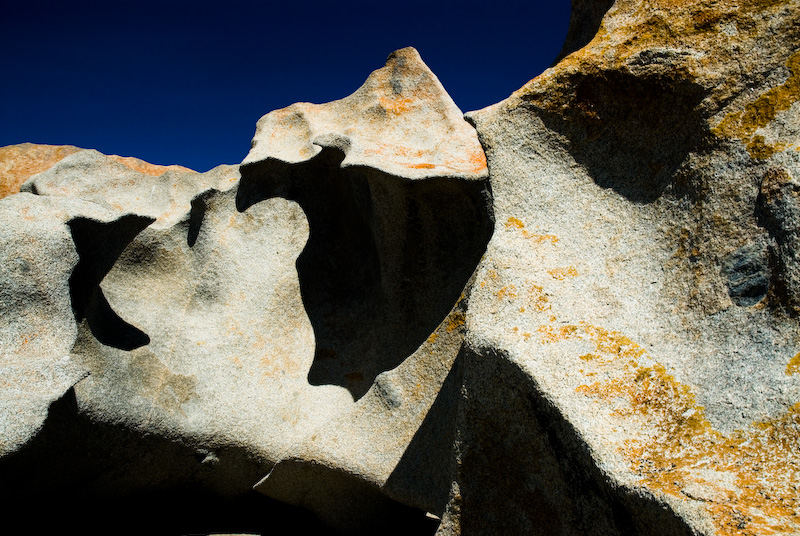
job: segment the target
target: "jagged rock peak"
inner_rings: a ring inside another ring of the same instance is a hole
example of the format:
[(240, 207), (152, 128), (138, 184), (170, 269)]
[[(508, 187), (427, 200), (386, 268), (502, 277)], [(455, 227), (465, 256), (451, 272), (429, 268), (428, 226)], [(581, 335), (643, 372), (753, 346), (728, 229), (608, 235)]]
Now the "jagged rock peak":
[(474, 130), (463, 118), (462, 113), (414, 48), (409, 47), (394, 52), (388, 58), (385, 66), (373, 72), (359, 89), (348, 97), (324, 104), (298, 103), (270, 113), (259, 119), (251, 150), (244, 161), (244, 165), (270, 158), (292, 163), (308, 160), (318, 154), (323, 147), (335, 147), (346, 154), (342, 166), (368, 166), (405, 178), (450, 177), (469, 179), (484, 179), (488, 176), (485, 157)]

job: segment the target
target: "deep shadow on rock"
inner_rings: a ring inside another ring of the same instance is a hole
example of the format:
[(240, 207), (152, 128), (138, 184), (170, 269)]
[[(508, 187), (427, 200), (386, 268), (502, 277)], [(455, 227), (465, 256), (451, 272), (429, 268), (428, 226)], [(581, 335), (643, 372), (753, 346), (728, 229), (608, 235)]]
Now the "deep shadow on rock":
[(236, 207), (242, 212), (259, 201), (279, 196), (297, 202), (308, 216), (311, 237), (297, 261), (302, 298), (316, 337), (316, 350), (308, 381), (314, 385), (332, 384), (346, 387), (356, 400), (365, 394), (378, 374), (397, 366), (426, 340), (455, 304), (485, 250), (493, 229), (489, 182), (442, 178), (415, 180), (399, 178), (375, 169), (358, 166), (340, 168), (344, 155), (339, 149), (325, 148), (315, 157), (297, 165), (270, 159), (242, 166)]
[[(334, 536), (338, 534), (306, 509), (286, 504), (252, 491), (251, 486), (265, 470), (265, 465), (243, 449), (230, 446), (213, 451), (195, 448), (177, 439), (139, 433), (123, 426), (97, 422), (78, 409), (74, 391), (70, 390), (51, 406), (47, 420), (37, 436), (20, 450), (0, 460), (0, 494), (8, 519), (37, 507), (44, 508), (46, 515), (26, 516), (24, 523), (28, 533), (53, 534), (78, 532), (90, 536), (112, 534), (125, 535), (154, 534), (166, 536), (219, 533), (274, 534), (314, 534)], [(423, 512), (386, 499), (405, 514), (385, 534), (433, 534), (437, 524)], [(353, 516), (359, 516), (358, 505), (354, 505)]]
[(567, 36), (561, 50), (552, 65), (559, 63), (563, 58), (587, 45), (596, 35), (603, 17), (613, 4), (615, 0), (572, 0), (572, 7)]
[(77, 322), (85, 319), (94, 336), (105, 345), (124, 350), (131, 350), (148, 344), (150, 340), (147, 334), (124, 320), (113, 310), (103, 294), (100, 284), (129, 243), (145, 228), (153, 222), (153, 218), (131, 214), (127, 214), (114, 221), (106, 223), (82, 217), (76, 218), (68, 222), (79, 260), (69, 280), (70, 295)]
[(413, 504), (420, 497), (409, 497), (398, 495), (396, 490), (416, 489), (419, 495), (425, 495), (428, 503), (440, 505), (440, 510), (433, 512), (441, 517), (446, 506), (454, 469), (454, 463), (442, 463), (442, 460), (451, 460), (457, 431), (457, 417), (463, 379), (463, 371), (464, 351), (463, 346), (440, 389), (432, 405), (401, 458), (384, 485), (384, 491), (390, 496), (407, 504)]
[(590, 449), (575, 428), (525, 371), (521, 370), (505, 352), (492, 348), (471, 349), (466, 344), (461, 353), (464, 397), (459, 406), (457, 446), (459, 496), (451, 499), (450, 508), (460, 511), (460, 526), (463, 534), (546, 534), (550, 535), (603, 534), (686, 536), (694, 533), (690, 526), (670, 508), (647, 492), (638, 492), (615, 483), (598, 467)]
[(266, 479), (254, 488), (263, 493), (267, 487), (275, 491), (274, 485), (280, 488), (279, 497), (281, 501), (311, 510), (328, 526), (336, 527), (342, 534), (351, 535), (395, 534), (400, 535), (433, 535), (439, 523), (435, 518), (427, 516), (424, 511), (396, 501), (383, 494), (376, 486), (360, 477), (321, 463), (309, 463), (305, 460), (287, 459), (278, 463)]
[[(540, 115), (546, 126), (567, 138), (571, 154), (599, 186), (611, 189), (635, 203), (649, 203), (658, 199), (667, 188), (687, 155), (701, 146), (708, 128), (698, 107), (705, 94), (703, 88), (688, 81), (660, 74), (640, 77), (620, 69), (578, 75), (574, 81), (574, 94), (567, 110), (555, 112), (541, 110)], [(661, 56), (654, 54), (641, 54), (632, 68), (647, 69), (652, 64), (677, 62), (668, 52)]]

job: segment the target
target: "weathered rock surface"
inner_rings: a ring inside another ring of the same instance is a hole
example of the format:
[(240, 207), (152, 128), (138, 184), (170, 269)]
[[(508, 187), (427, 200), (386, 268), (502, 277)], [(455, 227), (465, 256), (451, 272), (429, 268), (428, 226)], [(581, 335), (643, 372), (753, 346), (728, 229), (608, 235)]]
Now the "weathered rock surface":
[[(76, 370), (71, 376), (51, 381), (29, 426), (17, 425), (17, 411), (7, 416), (19, 439), (6, 447), (5, 475), (17, 494), (36, 494), (85, 481), (88, 495), (161, 490), (180, 484), (236, 497), (252, 491), (309, 509), (338, 531), (369, 533), (388, 522), (399, 530), (432, 522), (424, 512), (442, 513), (447, 500), (456, 390), (450, 369), (462, 344), (467, 285), (493, 229), (485, 159), (476, 134), (413, 48), (395, 52), (352, 97), (298, 113), (279, 110), (261, 119), (251, 153), (242, 166), (222, 166), (204, 174), (171, 170), (157, 176), (143, 174), (95, 151), (78, 151), (22, 184), (23, 193), (6, 198), (10, 234), (28, 245), (33, 233), (15, 223), (27, 203), (87, 207), (46, 221), (60, 233), (66, 263), (50, 280), (68, 336), (56, 338), (60, 345), (24, 362), (17, 384), (60, 359)], [(87, 444), (105, 463), (78, 457), (49, 482), (44, 477), (50, 467), (32, 468), (56, 437), (60, 450), (77, 451)], [(27, 274), (9, 263), (10, 287), (22, 297), (4, 302), (4, 318), (24, 325), (22, 304), (37, 297), (23, 285)], [(452, 393), (438, 417), (428, 411), (445, 383)], [(307, 140), (292, 136), (286, 117), (309, 124)], [(87, 431), (88, 439), (62, 430), (71, 426)], [(109, 475), (104, 468), (109, 459), (121, 466)], [(45, 408), (64, 394), (44, 423)], [(155, 468), (145, 448), (155, 452), (160, 464)], [(24, 251), (11, 242), (9, 256)], [(50, 311), (34, 311), (42, 323)]]
[[(800, 175), (799, 4), (795, 2), (641, 2), (617, 0), (604, 16), (595, 38), (502, 102), (469, 115), (487, 152), (497, 225), (478, 274), (467, 314), (466, 402), (460, 407), (459, 475), (452, 506), (464, 534), (492, 531), (502, 519), (508, 532), (617, 534), (793, 534), (800, 531), (800, 378), (795, 372), (800, 338), (797, 317), (797, 179)], [(575, 10), (590, 12), (595, 2), (576, 2)], [(501, 459), (516, 470), (496, 471)]]
[[(341, 533), (460, 534), (795, 534), (800, 532), (800, 237), (800, 59), (800, 3), (793, 1), (698, 2), (574, 1), (571, 27), (558, 63), (501, 103), (467, 114), (470, 126), (413, 49), (398, 50), (351, 97), (323, 105), (301, 103), (263, 116), (245, 162), (200, 173), (175, 169), (149, 174), (95, 151), (75, 151), (26, 180), (21, 192), (0, 201), (1, 362), (0, 473), (6, 500), (31, 500), (69, 491), (70, 507), (111, 499), (138, 505), (136, 497), (188, 496), (211, 509), (224, 498), (261, 499), (247, 513), (270, 518), (269, 498), (306, 509)], [(199, 529), (252, 533), (266, 526), (240, 524)]]
[(443, 177), (475, 180), (487, 178), (486, 159), (474, 131), (463, 119), (462, 114), (435, 76), (424, 64), (415, 49), (405, 48), (390, 55), (384, 68), (375, 71), (355, 93), (340, 100), (324, 104), (298, 103), (266, 115), (259, 120), (251, 150), (241, 164), (245, 165), (270, 159), (291, 163), (308, 161), (326, 148), (337, 148), (345, 154), (340, 167), (368, 167), (401, 177), (416, 179)]
[[(19, 192), (19, 188), (30, 176), (48, 169), (67, 156), (83, 150), (74, 146), (59, 146), (24, 143), (0, 148), (0, 198)], [(114, 155), (108, 157), (137, 171), (149, 175), (160, 175), (170, 170), (177, 171), (193, 171), (185, 167), (176, 165), (168, 166), (155, 165), (133, 157), (123, 157)]]

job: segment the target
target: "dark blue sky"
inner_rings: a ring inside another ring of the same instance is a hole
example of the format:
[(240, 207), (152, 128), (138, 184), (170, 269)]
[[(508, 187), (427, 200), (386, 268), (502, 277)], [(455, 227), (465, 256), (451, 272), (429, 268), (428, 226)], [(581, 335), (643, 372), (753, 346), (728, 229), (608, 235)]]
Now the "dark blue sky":
[(0, 62), (3, 74), (0, 84), (0, 146), (25, 142), (74, 145), (124, 156), (135, 156), (156, 164), (180, 164), (202, 172), (220, 163), (236, 164), (245, 157), (258, 119), (267, 112), (300, 101), (321, 103), (341, 98), (355, 91), (372, 71), (381, 67), (392, 50), (413, 45), (463, 111), (475, 110), (500, 101), (552, 64), (567, 34), (570, 0), (424, 2), (413, 0), (271, 2), (267, 1), (223, 0), (216, 2), (173, 0), (40, 1), (36, 0), (0, 0)]

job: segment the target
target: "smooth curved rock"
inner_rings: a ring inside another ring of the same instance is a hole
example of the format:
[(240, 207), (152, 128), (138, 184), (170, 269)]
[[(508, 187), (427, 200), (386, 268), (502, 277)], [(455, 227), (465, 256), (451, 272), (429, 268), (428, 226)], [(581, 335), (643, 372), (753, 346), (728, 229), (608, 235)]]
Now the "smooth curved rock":
[[(48, 169), (67, 156), (83, 150), (74, 146), (59, 146), (25, 143), (3, 147), (0, 147), (0, 198), (19, 192), (20, 186), (31, 176)], [(171, 170), (176, 171), (193, 171), (182, 166), (162, 166), (151, 164), (137, 158), (111, 155), (110, 158), (134, 170), (144, 174), (157, 176)]]
[[(349, 99), (306, 109), (303, 121), (313, 126), (316, 153), (305, 159), (256, 158), (266, 145), (257, 143), (242, 168), (224, 165), (203, 174), (173, 170), (149, 176), (95, 151), (78, 151), (26, 181), (22, 193), (3, 201), (12, 204), (31, 198), (65, 206), (78, 202), (115, 217), (103, 219), (79, 212), (62, 221), (74, 261), (60, 276), (72, 307), (71, 338), (64, 340), (70, 360), (87, 377), (53, 387), (51, 414), (40, 432), (4, 467), (19, 493), (40, 493), (84, 481), (90, 495), (110, 488), (122, 494), (160, 489), (172, 482), (240, 497), (254, 489), (268, 496), (309, 509), (334, 528), (351, 533), (371, 533), (389, 520), (396, 528), (427, 522), (424, 512), (442, 513), (447, 499), (456, 384), (450, 372), (464, 336), (463, 316), (471, 276), (493, 229), (485, 161), (475, 133), (413, 49), (400, 50)], [(25, 472), (44, 453), (57, 441), (68, 454), (69, 467), (50, 482)], [(295, 140), (285, 121), (261, 120), (256, 138), (283, 138), (285, 152)], [(84, 444), (106, 463), (122, 464), (110, 479), (81, 454)], [(451, 387), (447, 398), (430, 411), (444, 383)], [(160, 464), (153, 468), (143, 449), (158, 453)], [(85, 430), (86, 437), (73, 437), (68, 429)]]
[(800, 347), (800, 272), (798, 267), (800, 96), (800, 4), (796, 1), (585, 1), (573, 3), (574, 17), (560, 61), (501, 103), (467, 114), (472, 129), (413, 49), (399, 50), (350, 97), (323, 105), (301, 103), (263, 116), (244, 164), (198, 174), (174, 170), (151, 177), (93, 151), (78, 151), (27, 181), (23, 192), (0, 201), (4, 261), (0, 266), (4, 329), (0, 335), (6, 389), (2, 393), (0, 473), (8, 501), (66, 495), (72, 505), (135, 501), (137, 494), (205, 492), (215, 499), (270, 498), (314, 512), (327, 526), (348, 534), (441, 534), (675, 534), (794, 534), (800, 531)]
[(26, 194), (18, 194), (0, 204), (0, 218), (4, 222), (0, 233), (2, 277), (0, 281), (0, 301), (2, 308), (0, 319), (0, 350), (3, 385), (0, 391), (0, 456), (5, 456), (17, 450), (39, 431), (47, 415), (48, 407), (89, 372), (69, 355), (77, 334), (70, 298), (69, 278), (79, 260), (66, 223), (77, 214), (87, 214), (99, 220), (111, 221), (114, 216), (98, 207), (78, 201), (63, 203)]

